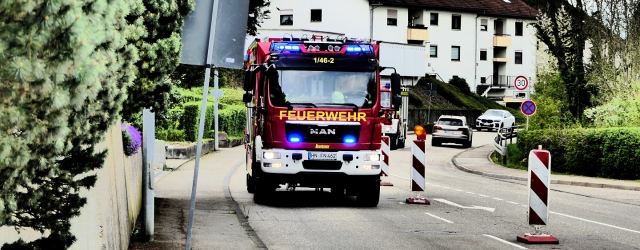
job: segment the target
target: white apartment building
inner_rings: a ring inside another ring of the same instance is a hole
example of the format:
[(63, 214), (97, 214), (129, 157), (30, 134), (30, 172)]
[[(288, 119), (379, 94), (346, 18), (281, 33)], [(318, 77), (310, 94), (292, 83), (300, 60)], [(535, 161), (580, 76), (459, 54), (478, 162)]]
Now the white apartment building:
[[(516, 76), (522, 75), (530, 78), (530, 86), (534, 82), (536, 70), (537, 40), (532, 27), (527, 24), (535, 20), (536, 11), (519, 0), (463, 0), (451, 1), (429, 0), (334, 0), (312, 1), (290, 0), (271, 0), (269, 17), (263, 18), (257, 37), (280, 37), (289, 34), (297, 37), (308, 34), (336, 36), (341, 35), (358, 38), (369, 38), (373, 26), (373, 40), (401, 44), (408, 44), (425, 47), (425, 74), (431, 75), (445, 82), (456, 76), (466, 79), (472, 91), (500, 102), (522, 102), (513, 98), (515, 89), (512, 83)], [(256, 37), (247, 37), (247, 47)]]

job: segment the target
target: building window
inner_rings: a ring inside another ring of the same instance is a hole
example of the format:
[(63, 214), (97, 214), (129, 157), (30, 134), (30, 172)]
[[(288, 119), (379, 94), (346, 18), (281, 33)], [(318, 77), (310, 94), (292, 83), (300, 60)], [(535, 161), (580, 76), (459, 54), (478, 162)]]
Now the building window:
[(311, 22), (321, 22), (322, 20), (322, 10), (320, 9), (312, 9), (311, 12)]
[(387, 11), (387, 25), (390, 26), (397, 26), (397, 10), (389, 9)]
[(438, 17), (439, 17), (438, 13), (431, 13), (430, 16), (430, 25), (433, 25), (437, 26), (438, 24)]
[(293, 10), (289, 9), (291, 10), (280, 10), (280, 25), (293, 25)]
[(452, 15), (452, 29), (455, 30), (460, 30), (461, 28), (461, 16), (459, 15)]
[(522, 52), (515, 52), (515, 64), (522, 64)]
[(481, 50), (480, 53), (480, 60), (482, 61), (486, 61), (487, 59), (487, 51), (485, 50)]
[(481, 28), (480, 26), (481, 31), (487, 31), (488, 29), (488, 20), (486, 19), (481, 19)]
[(451, 60), (454, 61), (460, 61), (460, 46), (451, 46)]
[(523, 36), (523, 23), (521, 22), (516, 22), (515, 25), (515, 35), (518, 36)]
[(430, 57), (433, 58), (437, 58), (437, 45), (431, 45), (430, 48)]

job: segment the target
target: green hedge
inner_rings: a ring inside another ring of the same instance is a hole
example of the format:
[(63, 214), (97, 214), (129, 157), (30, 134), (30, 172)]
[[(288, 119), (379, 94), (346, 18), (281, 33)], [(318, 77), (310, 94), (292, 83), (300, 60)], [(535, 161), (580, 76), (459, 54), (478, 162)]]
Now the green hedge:
[[(200, 112), (201, 102), (191, 102), (183, 105), (184, 112), (180, 120), (181, 128), (184, 128), (185, 134), (185, 140), (193, 142), (197, 140), (199, 123), (199, 118)], [(213, 103), (207, 103), (207, 108), (205, 118), (204, 131), (210, 131), (212, 126), (214, 117)]]
[(156, 139), (161, 140), (168, 141), (172, 141), (176, 142), (185, 140), (185, 132), (184, 130), (170, 129), (165, 130), (163, 129), (159, 129), (161, 130), (156, 130)]
[(640, 128), (607, 128), (603, 129), (581, 129), (559, 130), (539, 130), (523, 131), (519, 133), (517, 143), (519, 148), (528, 156), (528, 152), (540, 145), (551, 152), (551, 161), (552, 171), (586, 176), (631, 180), (640, 179)]
[(244, 134), (244, 130), (246, 122), (246, 108), (243, 103), (242, 105), (231, 105), (227, 106), (224, 110), (220, 110), (219, 115), (219, 130), (226, 132), (230, 136), (241, 136)]

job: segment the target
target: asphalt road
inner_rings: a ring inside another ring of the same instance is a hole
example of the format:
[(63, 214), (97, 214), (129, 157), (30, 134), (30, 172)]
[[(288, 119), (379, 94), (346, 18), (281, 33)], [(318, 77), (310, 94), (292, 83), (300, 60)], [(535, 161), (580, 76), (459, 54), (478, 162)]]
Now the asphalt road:
[[(431, 201), (431, 205), (404, 204), (405, 199), (417, 195), (410, 191), (410, 147), (392, 152), (390, 158), (390, 176), (383, 179), (393, 183), (394, 187), (382, 187), (380, 204), (374, 208), (356, 207), (354, 197), (333, 198), (327, 190), (316, 192), (312, 189), (297, 189), (294, 193), (279, 189), (270, 205), (256, 205), (252, 199), (253, 195), (246, 192), (244, 163), (232, 175), (229, 186), (232, 195), (246, 215), (251, 226), (269, 249), (534, 249), (640, 249), (640, 192), (632, 191), (557, 185), (551, 186), (549, 225), (541, 230), (558, 238), (560, 245), (527, 245), (516, 241), (516, 236), (521, 233), (531, 233), (535, 231), (527, 223), (527, 187), (525, 182), (492, 179), (461, 171), (452, 166), (451, 157), (465, 149), (455, 145), (447, 145), (433, 148), (428, 142), (427, 148), (426, 191), (420, 194)], [(475, 132), (473, 147), (490, 143), (495, 133)]]

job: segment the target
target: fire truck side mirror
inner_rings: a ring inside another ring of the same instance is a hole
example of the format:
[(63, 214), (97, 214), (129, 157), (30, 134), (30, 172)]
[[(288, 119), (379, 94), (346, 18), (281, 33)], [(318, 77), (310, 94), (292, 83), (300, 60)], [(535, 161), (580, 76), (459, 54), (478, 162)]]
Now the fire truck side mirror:
[(396, 73), (392, 73), (391, 76), (391, 88), (392, 96), (400, 95), (401, 91), (401, 79), (400, 75)]
[(243, 90), (246, 91), (251, 91), (253, 88), (253, 84), (255, 84), (255, 76), (254, 71), (248, 70), (246, 71), (245, 72), (245, 76), (243, 86)]
[(245, 92), (243, 95), (243, 101), (244, 103), (248, 103), (252, 101), (252, 94), (248, 92)]
[(402, 103), (402, 97), (400, 96), (393, 96), (392, 103), (394, 111), (399, 111), (400, 107)]

